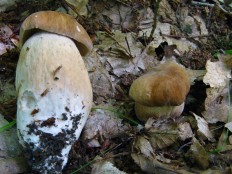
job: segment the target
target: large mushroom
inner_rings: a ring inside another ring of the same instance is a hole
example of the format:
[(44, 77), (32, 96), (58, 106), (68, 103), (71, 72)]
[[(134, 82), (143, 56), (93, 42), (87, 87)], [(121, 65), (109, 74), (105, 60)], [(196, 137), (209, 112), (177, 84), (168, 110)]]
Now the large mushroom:
[(186, 96), (189, 91), (190, 87), (190, 81), (187, 72), (183, 66), (173, 61), (169, 61), (165, 63), (157, 66), (154, 71), (148, 73), (140, 77), (133, 82), (130, 88), (129, 94), (135, 102), (135, 109), (136, 115), (140, 121), (145, 121), (151, 117), (159, 118), (164, 119), (171, 117), (175, 117), (179, 116), (182, 112), (184, 108), (184, 103)]
[(18, 96), (17, 105), (17, 128), (20, 142), (26, 149), (29, 153), (29, 161), (33, 171), (40, 173), (53, 173), (51, 174), (61, 173), (63, 168), (67, 162), (69, 152), (73, 143), (78, 139), (89, 114), (92, 104), (92, 89), (86, 68), (83, 61), (82, 56), (87, 54), (92, 48), (92, 42), (84, 28), (73, 18), (69, 15), (63, 13), (51, 11), (42, 11), (33, 14), (26, 18), (21, 27), (20, 34), (21, 51), (16, 71), (16, 88)]

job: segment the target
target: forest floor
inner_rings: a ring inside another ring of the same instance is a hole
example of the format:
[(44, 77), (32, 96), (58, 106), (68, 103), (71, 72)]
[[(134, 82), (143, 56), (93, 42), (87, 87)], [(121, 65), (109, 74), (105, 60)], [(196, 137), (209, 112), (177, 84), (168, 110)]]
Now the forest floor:
[[(15, 78), (15, 72), (20, 52), (18, 45), (20, 27), (25, 18), (35, 12), (45, 10), (53, 10), (66, 11), (75, 16), (77, 20), (86, 30), (92, 40), (94, 47), (93, 51), (84, 58), (93, 88), (94, 104), (92, 111), (80, 139), (74, 144), (70, 153), (68, 162), (63, 172), (64, 174), (77, 173), (105, 173), (109, 172), (134, 174), (151, 173), (205, 173), (209, 174), (218, 173), (227, 174), (232, 173), (232, 122), (230, 97), (231, 93), (230, 79), (232, 56), (232, 7), (214, 0), (198, 1), (176, 0), (171, 1), (165, 0), (153, 0), (149, 1), (135, 0), (118, 0), (114, 1), (96, 0), (89, 0), (88, 4), (83, 6), (75, 6), (65, 0), (55, 1), (51, 0), (37, 1), (22, 0), (12, 7), (5, 11), (0, 13), (0, 112), (7, 121), (11, 122), (16, 119), (17, 99), (14, 86)], [(145, 123), (139, 121), (135, 115), (133, 100), (129, 96), (129, 90), (133, 81), (143, 74), (152, 70), (165, 59), (169, 59), (172, 56), (190, 72), (191, 86), (190, 91), (186, 99), (184, 111), (181, 116), (173, 120), (167, 120), (160, 122), (152, 119)], [(208, 81), (206, 82), (206, 74), (211, 74)], [(78, 7), (83, 14), (77, 13)], [(107, 165), (108, 169), (104, 169)]]

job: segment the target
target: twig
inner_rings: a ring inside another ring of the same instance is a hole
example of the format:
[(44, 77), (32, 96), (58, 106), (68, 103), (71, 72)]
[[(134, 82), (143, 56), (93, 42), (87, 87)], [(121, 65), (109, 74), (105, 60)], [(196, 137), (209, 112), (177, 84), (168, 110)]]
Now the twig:
[(181, 151), (183, 148), (192, 144), (192, 142), (189, 142), (185, 144), (180, 147), (177, 152)]
[(130, 54), (131, 56), (131, 52), (129, 44), (127, 37), (125, 37), (126, 43)]
[(216, 5), (225, 13), (229, 15), (232, 15), (232, 13), (223, 8), (223, 7), (217, 0), (211, 0), (216, 3), (214, 4), (206, 3), (202, 2), (192, 1), (192, 4), (195, 5), (199, 5), (213, 7)]
[[(127, 56), (131, 58), (131, 59), (135, 57), (132, 55), (130, 51), (130, 47), (128, 47), (129, 51), (120, 43), (112, 36), (110, 34), (106, 33), (106, 36), (110, 38), (114, 41), (115, 41), (118, 46), (124, 51), (125, 51), (126, 55), (129, 55)], [(126, 40), (125, 38), (126, 42), (128, 42), (127, 39)]]
[(117, 2), (122, 4), (128, 7), (132, 7), (130, 6), (132, 5), (127, 2), (124, 2), (120, 0), (116, 0)]
[(172, 35), (162, 34), (162, 36), (170, 37), (179, 39), (180, 38), (192, 39), (195, 38), (210, 37), (212, 35), (210, 34), (206, 35), (202, 35), (190, 36), (184, 36)]
[(124, 152), (120, 153), (113, 155), (108, 156), (105, 158), (104, 159), (104, 160), (112, 158), (120, 157), (123, 156), (130, 155), (130, 152)]
[(129, 99), (128, 95), (125, 94), (125, 93), (120, 86), (121, 85), (116, 85), (115, 88), (119, 93), (120, 91), (120, 95), (121, 93), (125, 99), (126, 98), (128, 101)]
[(153, 9), (154, 15), (153, 22), (153, 26), (148, 40), (151, 41), (153, 39), (153, 35), (157, 25), (157, 19), (158, 13), (159, 5), (161, 1), (162, 0), (156, 0), (158, 1), (154, 0), (151, 0), (152, 5), (154, 6)]
[[(83, 19), (84, 19), (84, 17), (80, 15), (77, 11), (73, 6), (74, 5), (72, 5), (66, 1), (64, 0), (60, 0), (61, 4), (65, 7), (67, 6), (71, 9), (76, 13), (78, 18)], [(68, 10), (68, 9), (67, 8), (67, 10)]]
[(212, 4), (204, 2), (192, 1), (192, 4), (195, 5), (207, 6), (214, 7), (214, 4)]

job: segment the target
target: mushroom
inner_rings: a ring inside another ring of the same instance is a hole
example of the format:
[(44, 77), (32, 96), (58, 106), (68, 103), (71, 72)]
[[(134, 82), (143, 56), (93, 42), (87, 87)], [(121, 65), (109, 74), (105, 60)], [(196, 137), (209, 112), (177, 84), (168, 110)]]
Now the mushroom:
[(135, 109), (136, 115), (140, 121), (145, 121), (151, 117), (160, 118), (165, 119), (163, 118), (175, 117), (180, 116), (184, 108), (184, 103), (186, 96), (189, 91), (190, 87), (190, 81), (187, 72), (183, 66), (172, 61), (169, 61), (165, 63), (157, 66), (154, 71), (153, 71), (141, 76), (133, 82), (130, 88), (129, 94), (131, 98), (135, 101)]
[(20, 31), (20, 36), (21, 50), (16, 71), (16, 88), (18, 97), (17, 102), (17, 126), (19, 141), (29, 153), (29, 163), (33, 171), (40, 173), (61, 173), (63, 168), (67, 162), (70, 149), (74, 142), (78, 139), (89, 114), (92, 104), (92, 89), (86, 68), (81, 55), (85, 55), (93, 48), (91, 40), (84, 29), (75, 19), (68, 15), (63, 13), (52, 11), (42, 11), (30, 15), (22, 24)]

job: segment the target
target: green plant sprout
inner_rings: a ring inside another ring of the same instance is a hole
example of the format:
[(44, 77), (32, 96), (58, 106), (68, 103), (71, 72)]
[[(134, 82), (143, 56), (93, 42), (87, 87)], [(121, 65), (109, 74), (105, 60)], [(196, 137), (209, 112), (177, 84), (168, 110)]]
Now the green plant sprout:
[[(232, 49), (228, 50), (223, 50), (223, 53), (228, 55), (232, 55)], [(213, 55), (214, 58), (218, 58), (219, 51), (215, 51)]]
[(0, 133), (1, 133), (10, 128), (14, 125), (16, 124), (16, 120), (14, 120), (5, 125), (0, 128)]
[(224, 51), (226, 55), (227, 54), (232, 55), (232, 50), (226, 50)]

